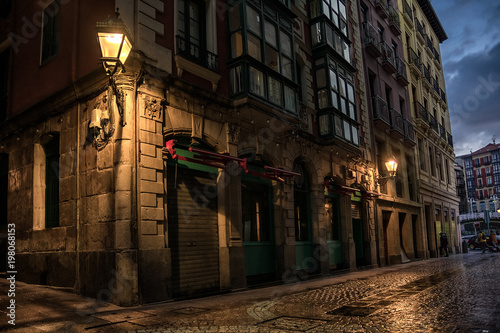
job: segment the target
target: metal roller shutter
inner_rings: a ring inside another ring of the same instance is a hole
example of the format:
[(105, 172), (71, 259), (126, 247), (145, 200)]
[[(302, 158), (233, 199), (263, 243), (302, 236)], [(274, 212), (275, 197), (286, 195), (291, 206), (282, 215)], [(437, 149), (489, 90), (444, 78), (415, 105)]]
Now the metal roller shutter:
[(172, 258), (172, 291), (174, 296), (188, 295), (219, 290), (218, 218), (216, 188), (216, 181), (209, 177), (208, 173), (179, 167), (176, 174), (175, 167), (169, 167), (167, 174), (167, 211), (169, 242)]

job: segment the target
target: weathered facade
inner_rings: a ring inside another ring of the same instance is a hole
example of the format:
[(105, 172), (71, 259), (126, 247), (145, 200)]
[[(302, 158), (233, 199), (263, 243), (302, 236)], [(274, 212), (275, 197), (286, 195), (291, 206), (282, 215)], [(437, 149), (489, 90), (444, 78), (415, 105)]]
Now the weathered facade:
[[(406, 181), (415, 178), (411, 137), (371, 126), (374, 120), (373, 97), (382, 91), (371, 91), (371, 70), (382, 73), (376, 85), (386, 83), (394, 89), (395, 119), (407, 119), (403, 126), (410, 126), (409, 102), (399, 107), (397, 103), (409, 100), (405, 82), (383, 71), (383, 64), (367, 59), (357, 1), (286, 1), (243, 0), (237, 1), (201, 1), (117, 0), (11, 4), (2, 33), (2, 56), (8, 60), (10, 71), (5, 81), (7, 101), (0, 128), (1, 194), (8, 205), (1, 224), (15, 223), (18, 276), (21, 281), (70, 287), (82, 294), (125, 305), (240, 289), (270, 280), (285, 282), (338, 271), (402, 262), (401, 247), (410, 258), (427, 257), (416, 186)], [(99, 63), (99, 46), (95, 39), (95, 25), (114, 12), (117, 6), (134, 44), (123, 71), (108, 77)], [(401, 163), (395, 185), (392, 181), (378, 190), (376, 185), (386, 153), (394, 154)], [(38, 15), (48, 21), (28, 36), (25, 17), (35, 26)], [(390, 35), (401, 44), (398, 34)]]
[(408, 63), (409, 91), (412, 116), (415, 120), (416, 162), (416, 169), (418, 177), (419, 200), (422, 205), (422, 215), (427, 231), (427, 239), (424, 250), (434, 257), (437, 251), (440, 231), (445, 232), (449, 238), (449, 245), (454, 253), (460, 250), (458, 238), (457, 218), (459, 210), (459, 199), (456, 193), (455, 176), (453, 167), (455, 158), (450, 124), (449, 109), (447, 104), (445, 84), (439, 49), (439, 44), (446, 40), (447, 36), (430, 2), (425, 0), (411, 1), (402, 0), (398, 2), (400, 9), (400, 20), (402, 24), (402, 32), (405, 57)]

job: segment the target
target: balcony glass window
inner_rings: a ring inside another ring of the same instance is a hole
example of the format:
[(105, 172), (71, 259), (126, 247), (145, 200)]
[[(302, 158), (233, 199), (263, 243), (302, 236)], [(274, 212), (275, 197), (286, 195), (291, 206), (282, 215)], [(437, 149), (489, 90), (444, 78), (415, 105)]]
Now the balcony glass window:
[(317, 95), (317, 107), (320, 112), (318, 116), (320, 135), (324, 136), (329, 135), (333, 135), (359, 146), (359, 134), (358, 129), (354, 81), (353, 75), (344, 68), (331, 57), (327, 55), (326, 58), (322, 57), (315, 60), (315, 80)]
[(297, 105), (297, 87), (295, 75), (295, 68), (293, 32), (292, 19), (270, 5), (264, 4), (260, 1), (243, 1), (236, 1), (228, 10), (231, 58), (229, 67), (230, 91), (232, 96), (249, 93), (257, 96), (292, 113), (296, 113)]

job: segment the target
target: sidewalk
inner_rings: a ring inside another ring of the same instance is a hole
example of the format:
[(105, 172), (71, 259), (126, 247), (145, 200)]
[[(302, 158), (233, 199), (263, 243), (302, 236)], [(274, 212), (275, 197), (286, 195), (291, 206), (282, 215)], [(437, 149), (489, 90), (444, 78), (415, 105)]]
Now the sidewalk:
[[(353, 280), (367, 280), (368, 278), (412, 268), (419, 270), (435, 263), (452, 265), (454, 260), (460, 260), (464, 257), (476, 254), (457, 254), (447, 258), (432, 259), (385, 267), (346, 273), (341, 275), (318, 278), (300, 282), (242, 291), (202, 298), (179, 301), (162, 302), (125, 308), (76, 295), (60, 288), (36, 285), (30, 285), (16, 281), (16, 307), (15, 326), (9, 325), (6, 306), (9, 299), (7, 295), (9, 284), (6, 279), (0, 279), (0, 292), (1, 310), (0, 330), (16, 332), (106, 332), (139, 331), (147, 327), (175, 327), (183, 322), (190, 323), (196, 320), (196, 327), (209, 327), (216, 316), (228, 316), (228, 320), (257, 330), (255, 323), (266, 319), (266, 309), (272, 302), (277, 303), (285, 296), (323, 288)], [(237, 316), (230, 309), (241, 308)]]

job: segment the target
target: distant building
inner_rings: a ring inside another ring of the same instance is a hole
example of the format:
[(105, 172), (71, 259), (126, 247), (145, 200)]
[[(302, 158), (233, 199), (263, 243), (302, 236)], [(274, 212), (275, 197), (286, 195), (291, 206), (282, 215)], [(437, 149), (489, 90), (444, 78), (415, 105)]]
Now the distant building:
[[(465, 171), (465, 178), (467, 199), (467, 210), (461, 213), (460, 219), (463, 230), (470, 232), (474, 230), (473, 223), (480, 223), (478, 227), (483, 229), (487, 228), (487, 218), (494, 222), (493, 226), (495, 230), (500, 230), (500, 225), (496, 225), (500, 220), (500, 215), (497, 211), (500, 207), (499, 199), (500, 195), (500, 144), (496, 144), (494, 139), (493, 142), (480, 149), (468, 154), (462, 155), (457, 157), (457, 162), (462, 164), (462, 167)], [(488, 212), (486, 220), (485, 218), (485, 212)]]

